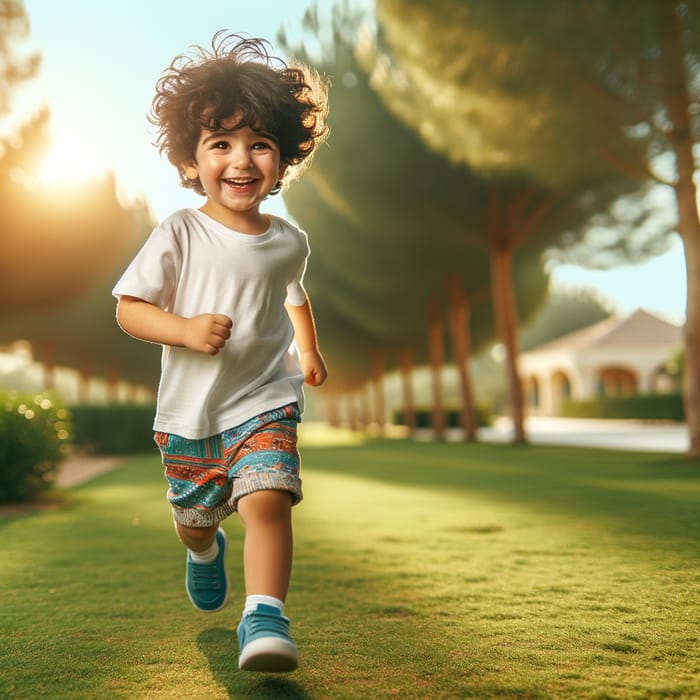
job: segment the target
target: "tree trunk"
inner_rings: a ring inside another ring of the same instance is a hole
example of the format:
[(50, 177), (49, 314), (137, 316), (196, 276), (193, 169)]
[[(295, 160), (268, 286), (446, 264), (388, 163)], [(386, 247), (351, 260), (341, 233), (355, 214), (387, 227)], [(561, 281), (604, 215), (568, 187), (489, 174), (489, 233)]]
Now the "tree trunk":
[(350, 392), (345, 395), (348, 425), (351, 431), (355, 432), (359, 430), (359, 424), (355, 397), (354, 393)]
[(56, 371), (55, 355), (56, 345), (53, 341), (43, 341), (39, 348), (40, 356), (40, 360), (43, 366), (43, 387), (45, 391), (53, 391), (56, 387), (55, 377)]
[(491, 248), (492, 293), (497, 329), (506, 351), (506, 366), (509, 400), (512, 416), (514, 434), (513, 441), (518, 444), (523, 444), (527, 442), (524, 424), (524, 400), (518, 365), (517, 318), (516, 305), (513, 291), (512, 272), (512, 252), (507, 247)]
[(337, 394), (331, 394), (326, 397), (324, 404), (324, 410), (327, 423), (334, 428), (340, 428), (341, 426), (339, 401)]
[(117, 369), (113, 364), (108, 367), (107, 388), (107, 399), (108, 403), (115, 403), (119, 402), (119, 373)]
[(377, 349), (373, 356), (373, 387), (374, 409), (374, 417), (379, 435), (383, 436), (386, 431), (386, 416), (384, 390), (383, 384), (384, 366), (384, 358), (383, 351)]
[(444, 325), (437, 302), (430, 307), (429, 322), (429, 348), (432, 377), (433, 402), (432, 411), (432, 424), (436, 439), (444, 439), (446, 426), (444, 405), (443, 401), (441, 372), (444, 364)]
[(403, 399), (404, 419), (405, 423), (408, 428), (410, 437), (415, 437), (416, 431), (416, 414), (412, 379), (413, 365), (413, 351), (410, 349), (404, 349), (400, 354), (400, 369)]
[(685, 413), (689, 431), (689, 457), (700, 458), (700, 221), (698, 216), (696, 187), (694, 181), (695, 165), (690, 125), (690, 102), (688, 92), (688, 81), (682, 35), (683, 26), (678, 3), (658, 0), (657, 4), (661, 37), (665, 95), (665, 104), (673, 126), (669, 136), (676, 160), (677, 182), (675, 186), (678, 214), (678, 231), (683, 241), (686, 263), (687, 285), (686, 318), (684, 337), (685, 353), (684, 396)]
[(91, 362), (87, 358), (83, 358), (80, 363), (78, 391), (78, 401), (82, 404), (89, 404), (91, 397), (91, 390), (92, 368)]
[(366, 433), (371, 420), (370, 400), (369, 393), (369, 387), (365, 384), (359, 392), (359, 405), (360, 403), (359, 413), (360, 429)]
[(475, 441), (477, 428), (475, 404), (472, 383), (469, 368), (470, 349), (471, 345), (470, 326), (471, 308), (465, 295), (460, 278), (456, 276), (450, 280), (450, 299), (449, 314), (450, 328), (454, 355), (459, 375), (462, 402), (461, 411), (461, 421), (465, 436), (468, 441)]

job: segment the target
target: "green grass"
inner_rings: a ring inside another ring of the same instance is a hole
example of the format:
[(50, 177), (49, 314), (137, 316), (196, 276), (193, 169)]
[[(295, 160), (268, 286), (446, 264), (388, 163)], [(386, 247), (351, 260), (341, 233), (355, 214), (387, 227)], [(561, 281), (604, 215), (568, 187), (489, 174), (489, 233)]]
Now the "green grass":
[(240, 580), (241, 528), (235, 516), (224, 523), (230, 538), (229, 566), (236, 596), (227, 611), (207, 616), (192, 609), (184, 592), (184, 555), (172, 529), (157, 455), (133, 458), (111, 473), (70, 492), (63, 508), (0, 520), (0, 698), (341, 698), (699, 698), (700, 690), (700, 465), (676, 456), (561, 447), (437, 444), (391, 441), (333, 444), (309, 434), (303, 451), (305, 500), (295, 511), (296, 558), (287, 610), (302, 658), (299, 671), (280, 677), (238, 673), (235, 631), (242, 603)]

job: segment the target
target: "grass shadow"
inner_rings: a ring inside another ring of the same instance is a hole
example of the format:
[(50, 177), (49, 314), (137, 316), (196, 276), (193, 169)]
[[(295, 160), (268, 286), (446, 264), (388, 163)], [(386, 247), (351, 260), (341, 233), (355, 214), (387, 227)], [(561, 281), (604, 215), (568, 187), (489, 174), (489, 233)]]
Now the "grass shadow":
[(306, 447), (303, 451), (304, 465), (309, 468), (407, 487), (436, 490), (477, 492), (506, 503), (531, 504), (546, 512), (576, 515), (619, 527), (626, 531), (659, 539), (684, 541), (700, 538), (700, 464), (673, 455), (555, 446), (496, 446), (488, 444), (426, 443), (375, 440), (360, 446), (326, 447)]
[(196, 639), (197, 646), (207, 659), (213, 676), (226, 688), (229, 698), (243, 699), (248, 698), (258, 700), (310, 700), (310, 697), (298, 683), (286, 676), (267, 674), (255, 674), (243, 673), (237, 669), (238, 646), (235, 631), (223, 628), (211, 628), (201, 632)]
[(0, 503), (0, 531), (20, 519), (30, 519), (50, 512), (72, 508), (79, 504), (79, 498), (73, 494), (63, 491), (50, 491), (41, 495), (34, 500), (26, 502)]

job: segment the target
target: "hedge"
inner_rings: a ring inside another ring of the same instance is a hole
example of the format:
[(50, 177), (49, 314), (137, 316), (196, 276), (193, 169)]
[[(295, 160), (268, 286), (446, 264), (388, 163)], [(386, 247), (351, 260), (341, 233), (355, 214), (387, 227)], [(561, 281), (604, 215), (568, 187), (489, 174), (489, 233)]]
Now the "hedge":
[(0, 502), (18, 502), (30, 500), (51, 485), (59, 465), (66, 458), (66, 445), (71, 435), (70, 414), (57, 396), (49, 393), (35, 394), (21, 394), (17, 392), (0, 391)]
[[(416, 410), (416, 428), (432, 428), (432, 410), (422, 408)], [(450, 408), (445, 410), (446, 427), (451, 428), (462, 428), (460, 409)], [(477, 407), (476, 412), (476, 417), (477, 427), (485, 427), (491, 424), (492, 420), (489, 410), (484, 407)], [(397, 411), (394, 415), (394, 423), (398, 425), (406, 425), (405, 411)]]
[(101, 404), (97, 405), (85, 404), (71, 407), (74, 437), (73, 442), (76, 447), (97, 454), (129, 454), (155, 449), (152, 426), (156, 406), (149, 404)]
[(561, 417), (660, 420), (668, 420), (682, 422), (684, 418), (683, 396), (674, 392), (673, 394), (654, 394), (613, 397), (598, 397), (594, 399), (582, 401), (566, 400), (562, 403), (560, 413)]

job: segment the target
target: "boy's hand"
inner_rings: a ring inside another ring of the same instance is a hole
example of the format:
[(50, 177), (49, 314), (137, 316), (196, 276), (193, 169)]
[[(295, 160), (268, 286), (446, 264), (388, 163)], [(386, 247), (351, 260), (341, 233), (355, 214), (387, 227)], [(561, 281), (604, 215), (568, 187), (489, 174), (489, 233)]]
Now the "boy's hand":
[(305, 383), (311, 386), (319, 386), (324, 383), (327, 377), (327, 370), (325, 362), (319, 352), (315, 351), (307, 351), (301, 353), (300, 359), (300, 363), (304, 376)]
[(183, 335), (183, 345), (189, 349), (211, 355), (216, 355), (224, 345), (231, 334), (232, 320), (223, 314), (202, 314), (185, 320)]

